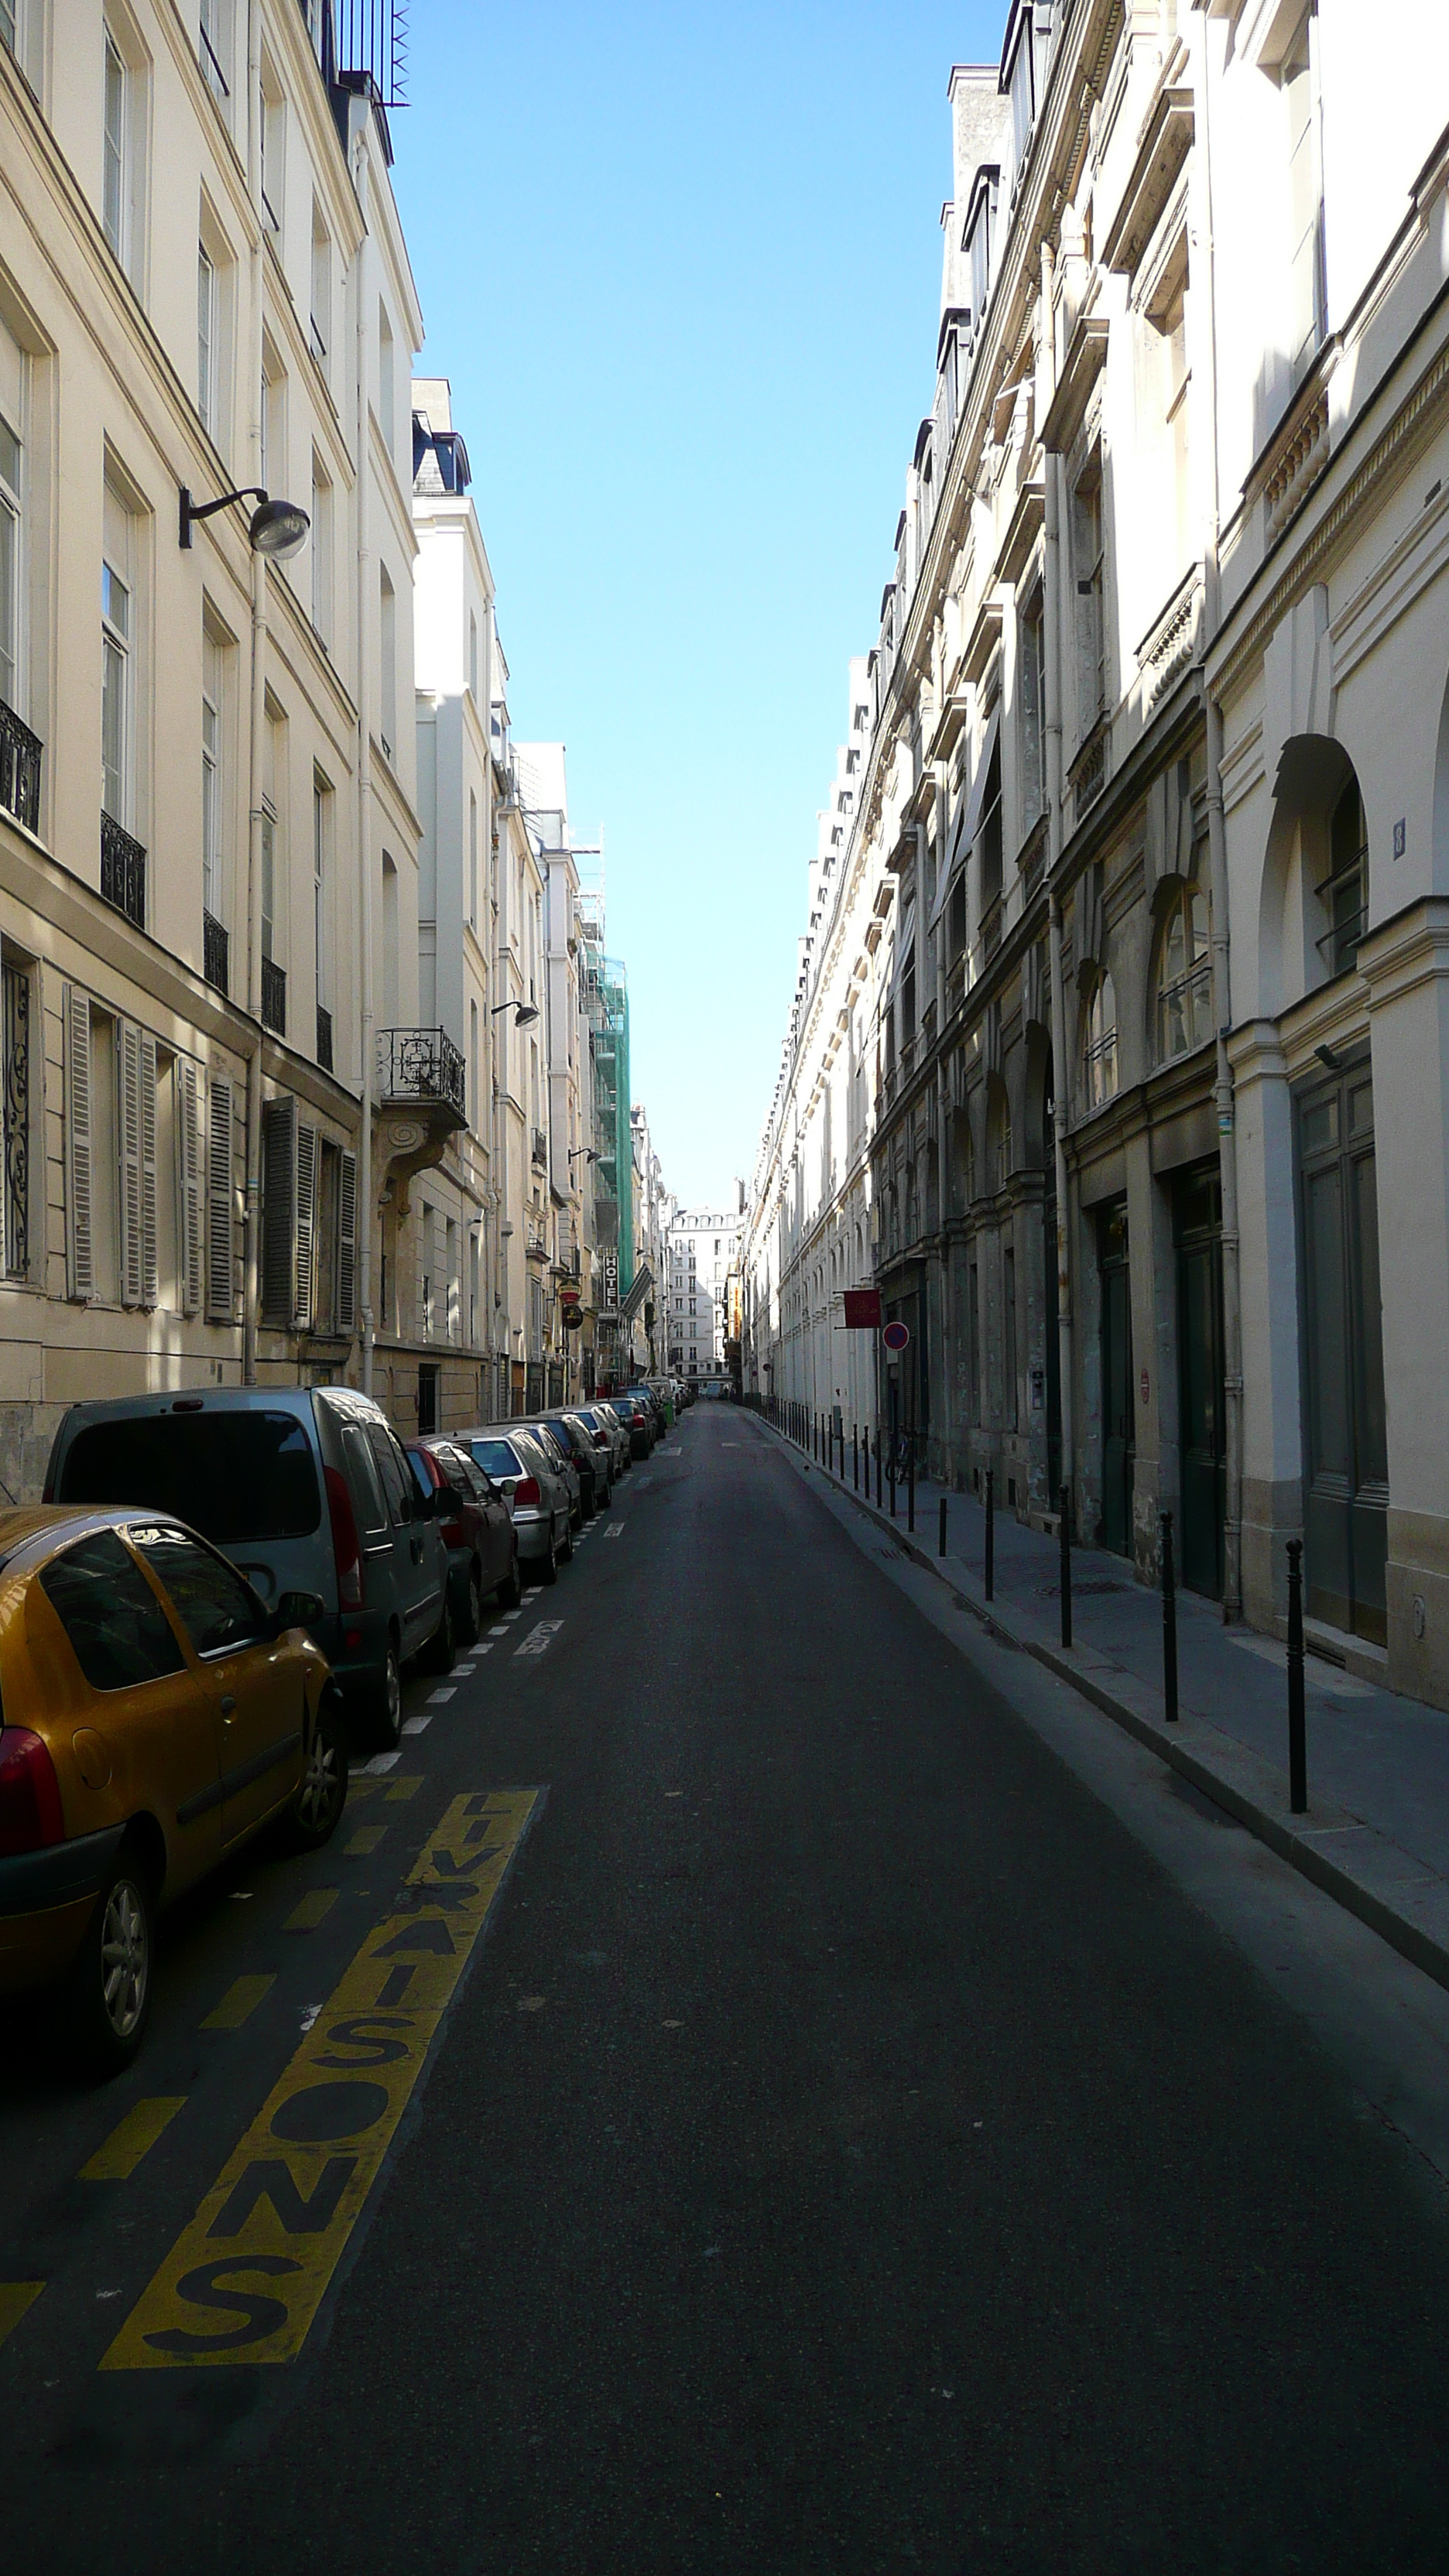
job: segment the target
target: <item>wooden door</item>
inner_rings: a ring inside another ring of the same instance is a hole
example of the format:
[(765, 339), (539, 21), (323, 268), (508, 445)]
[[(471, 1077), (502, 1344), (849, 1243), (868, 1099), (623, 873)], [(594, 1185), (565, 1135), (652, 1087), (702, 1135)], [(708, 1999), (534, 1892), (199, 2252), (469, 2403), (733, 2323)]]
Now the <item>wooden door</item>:
[(1386, 1642), (1386, 1541), (1388, 1490), (1371, 1069), (1365, 1061), (1304, 1093), (1298, 1101), (1300, 1259), (1302, 1301), (1306, 1607), (1329, 1624), (1381, 1644)]

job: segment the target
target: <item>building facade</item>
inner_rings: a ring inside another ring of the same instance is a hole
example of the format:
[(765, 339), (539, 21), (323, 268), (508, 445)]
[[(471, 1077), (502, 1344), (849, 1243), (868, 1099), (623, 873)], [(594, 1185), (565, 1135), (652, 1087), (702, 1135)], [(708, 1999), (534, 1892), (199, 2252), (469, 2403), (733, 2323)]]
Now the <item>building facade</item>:
[(934, 401), (916, 440), (877, 643), (851, 702), (865, 752), (840, 842), (817, 857), (791, 1028), (753, 1187), (743, 1280), (746, 1383), (880, 1422), (872, 1340), (840, 1331), (843, 1287), (870, 1279), (911, 1333), (897, 1405), (932, 1469), (1045, 1522), (1066, 1494), (1074, 1525), (1154, 1578), (1162, 1511), (1173, 1511), (1184, 1581), (1269, 1630), (1283, 1618), (1287, 1538), (1301, 1535), (1315, 1640), (1346, 1663), (1449, 1705), (1449, 1427), (1433, 1364), (1449, 1294), (1441, 893), (1448, 868), (1445, 525), (1446, 30), (1427, 5), (1410, 12), (1420, 80), (1408, 95), (1349, 0), (1247, 0), (1207, 9), (1088, 0), (1054, 11), (1013, 0), (999, 65), (951, 74), (953, 158)]
[(666, 1258), (667, 1352), (669, 1369), (689, 1381), (722, 1374), (726, 1369), (731, 1330), (731, 1281), (737, 1276), (741, 1218), (738, 1206), (731, 1210), (677, 1209), (668, 1229)]

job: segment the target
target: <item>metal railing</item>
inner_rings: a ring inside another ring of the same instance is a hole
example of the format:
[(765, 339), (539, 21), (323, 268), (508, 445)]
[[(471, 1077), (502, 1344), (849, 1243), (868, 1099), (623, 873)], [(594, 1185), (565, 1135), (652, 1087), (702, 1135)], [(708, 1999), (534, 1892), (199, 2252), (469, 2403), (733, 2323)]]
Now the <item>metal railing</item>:
[(535, 1127), (532, 1132), (532, 1163), (535, 1168), (546, 1169), (548, 1162), (548, 1145), (545, 1131)]
[(321, 1069), (331, 1072), (334, 1068), (332, 1015), (330, 1011), (319, 1003), (316, 1007), (316, 1059)]
[(38, 829), (42, 742), (5, 703), (0, 699), (0, 806), (33, 833)]
[(225, 997), (229, 994), (229, 933), (210, 911), (203, 910), (203, 968), (205, 980)]
[(394, 1028), (378, 1032), (378, 1081), (383, 1099), (435, 1100), (446, 1103), (466, 1121), (466, 1086), (464, 1057), (442, 1027), (434, 1029)]
[(286, 973), (271, 958), (263, 957), (261, 961), (261, 1004), (260, 1013), (262, 1024), (279, 1036), (286, 1035)]
[(140, 928), (145, 928), (146, 849), (104, 811), (101, 818), (101, 852), (100, 889), (102, 897)]

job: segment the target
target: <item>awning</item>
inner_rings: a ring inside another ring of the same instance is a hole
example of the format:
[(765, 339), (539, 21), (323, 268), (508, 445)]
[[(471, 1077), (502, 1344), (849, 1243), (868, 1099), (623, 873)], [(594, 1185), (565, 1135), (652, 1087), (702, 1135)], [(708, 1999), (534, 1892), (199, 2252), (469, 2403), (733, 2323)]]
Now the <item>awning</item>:
[(929, 922), (932, 932), (936, 928), (954, 881), (974, 842), (981, 824), (987, 781), (999, 731), (1000, 703), (999, 698), (991, 713), (969, 796), (963, 801), (952, 836), (946, 864), (941, 872)]

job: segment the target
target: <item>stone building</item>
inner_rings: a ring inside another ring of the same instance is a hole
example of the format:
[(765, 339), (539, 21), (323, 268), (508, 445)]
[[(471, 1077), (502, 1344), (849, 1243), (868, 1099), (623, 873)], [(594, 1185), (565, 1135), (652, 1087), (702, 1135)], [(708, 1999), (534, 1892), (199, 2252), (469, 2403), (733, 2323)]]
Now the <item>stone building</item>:
[(934, 399), (916, 440), (865, 700), (868, 758), (836, 866), (818, 877), (782, 1074), (755, 1177), (745, 1269), (746, 1379), (779, 1396), (871, 1403), (853, 1334), (836, 1333), (842, 1287), (869, 1276), (912, 1333), (899, 1401), (932, 1468), (1045, 1522), (1066, 1486), (1074, 1525), (1154, 1577), (1162, 1510), (1174, 1512), (1183, 1580), (1268, 1629), (1283, 1615), (1286, 1538), (1302, 1533), (1312, 1633), (1326, 1653), (1449, 1704), (1449, 1405), (1436, 1364), (1449, 1306), (1443, 895), (1449, 880), (1445, 543), (1446, 26), (1427, 4), (1409, 10), (1410, 87), (1350, 0), (1012, 4), (999, 65), (951, 74), (953, 161)]

